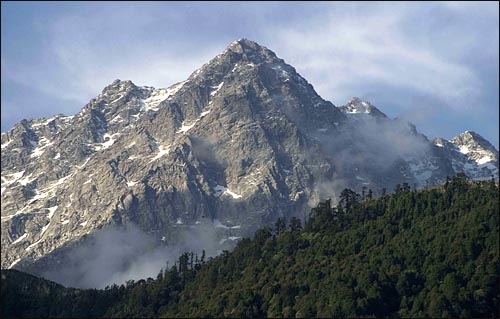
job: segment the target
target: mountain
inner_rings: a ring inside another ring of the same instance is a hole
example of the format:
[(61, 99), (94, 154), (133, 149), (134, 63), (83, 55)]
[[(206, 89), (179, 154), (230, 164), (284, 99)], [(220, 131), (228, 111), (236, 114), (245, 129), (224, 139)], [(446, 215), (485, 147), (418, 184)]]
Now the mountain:
[(339, 107), (342, 112), (349, 116), (354, 116), (353, 118), (360, 115), (355, 114), (364, 114), (376, 117), (387, 118), (387, 116), (373, 105), (366, 101), (362, 101), (359, 97), (354, 97), (349, 100), (347, 105)]
[(435, 145), (443, 149), (443, 152), (452, 164), (454, 171), (458, 172), (462, 171), (475, 179), (479, 179), (498, 178), (498, 163), (499, 155), (497, 150), (486, 140), (477, 133), (471, 131), (467, 131), (458, 135), (449, 141), (437, 138), (432, 141)]
[(2, 270), (1, 295), (1, 318), (40, 317), (117, 317), (121, 318), (182, 317), (294, 318), (331, 317), (476, 318), (497, 318), (499, 303), (499, 249), (498, 215), (499, 195), (498, 184), (490, 181), (470, 182), (457, 175), (443, 186), (420, 190), (401, 189), (389, 195), (361, 200), (359, 194), (333, 208), (330, 201), (320, 203), (312, 210), (303, 228), (294, 220), (261, 229), (252, 237), (241, 240), (231, 253), (227, 252), (208, 261), (188, 253), (181, 255), (176, 265), (151, 278), (128, 282), (120, 286), (115, 285), (102, 290), (68, 288), (13, 270)]
[(135, 225), (155, 238), (157, 245), (173, 244), (181, 231), (190, 232), (207, 225), (217, 230), (222, 249), (229, 247), (238, 239), (281, 216), (298, 216), (321, 199), (339, 193), (345, 186), (360, 191), (364, 186), (377, 192), (405, 182), (420, 187), (442, 183), (447, 177), (463, 171), (475, 179), (498, 178), (498, 151), (476, 133), (466, 133), (448, 142), (441, 139), (431, 141), (411, 124), (399, 119), (390, 119), (369, 103), (353, 97), (346, 106), (339, 108), (319, 96), (311, 85), (290, 66), (268, 49), (245, 38), (230, 44), (222, 53), (190, 75), (187, 80), (164, 89), (137, 86), (130, 81), (115, 80), (74, 116), (57, 115), (50, 118), (22, 121), (1, 136), (1, 226), (2, 268), (16, 268), (38, 274), (63, 264), (66, 256), (78, 249), (96, 232), (111, 225)]

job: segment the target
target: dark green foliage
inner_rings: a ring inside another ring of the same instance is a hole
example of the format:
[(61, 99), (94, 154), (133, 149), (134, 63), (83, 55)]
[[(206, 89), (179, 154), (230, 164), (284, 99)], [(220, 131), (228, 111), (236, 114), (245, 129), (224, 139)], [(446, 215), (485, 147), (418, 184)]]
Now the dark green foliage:
[(407, 184), (399, 185), (393, 194), (374, 199), (370, 190), (361, 196), (350, 190), (343, 190), (339, 206), (333, 208), (329, 200), (313, 209), (303, 229), (300, 220), (292, 218), (288, 224), (281, 218), (272, 229), (266, 227), (256, 232), (253, 239), (242, 239), (232, 253), (226, 252), (208, 261), (188, 253), (183, 254), (174, 267), (158, 275), (156, 279), (141, 280), (102, 290), (83, 290), (71, 289), (15, 271), (2, 271), (1, 317), (168, 317), (498, 317), (499, 297), (499, 189), (495, 182), (470, 182), (462, 174), (448, 180), (444, 186), (420, 191), (412, 190)]
[(84, 290), (69, 288), (65, 288), (58, 284), (15, 270), (2, 270), (1, 301), (1, 318), (34, 317), (100, 317), (104, 315), (104, 311), (110, 302), (114, 302), (120, 300), (120, 296), (124, 290), (115, 289), (98, 290), (94, 289)]

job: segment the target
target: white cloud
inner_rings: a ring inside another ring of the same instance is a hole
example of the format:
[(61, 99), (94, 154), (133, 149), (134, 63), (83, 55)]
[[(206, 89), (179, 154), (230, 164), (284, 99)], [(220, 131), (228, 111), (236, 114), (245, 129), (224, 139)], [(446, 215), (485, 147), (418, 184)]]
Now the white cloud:
[(81, 106), (93, 97), (99, 94), (104, 87), (116, 79), (131, 80), (136, 84), (160, 87), (167, 87), (188, 77), (192, 72), (221, 51), (223, 47), (205, 47), (201, 50), (192, 50), (180, 55), (178, 45), (179, 39), (160, 38), (156, 35), (150, 39), (146, 38), (149, 29), (161, 26), (168, 28), (169, 15), (161, 14), (143, 7), (132, 10), (128, 7), (116, 8), (102, 7), (102, 10), (85, 14), (73, 13), (61, 16), (50, 24), (40, 26), (47, 37), (45, 45), (41, 49), (38, 59), (28, 64), (9, 66), (3, 73), (8, 79), (58, 99), (81, 102)]
[[(448, 105), (460, 105), (459, 101), (479, 95), (480, 83), (473, 70), (456, 60), (450, 60), (446, 53), (427, 43), (418, 43), (412, 36), (411, 32), (404, 32), (408, 29), (407, 22), (421, 12), (405, 6), (385, 5), (374, 6), (368, 11), (362, 5), (349, 10), (334, 7), (328, 14), (328, 18), (323, 19), (322, 23), (305, 28), (281, 28), (273, 32), (274, 43), (279, 51), (287, 55), (291, 63), (311, 81), (321, 95), (326, 98), (338, 100), (342, 103), (357, 90), (368, 84), (375, 83), (396, 88), (412, 89), (419, 94), (428, 94), (452, 102)], [(362, 91), (353, 94), (363, 95)], [(453, 38), (448, 39), (453, 43)]]

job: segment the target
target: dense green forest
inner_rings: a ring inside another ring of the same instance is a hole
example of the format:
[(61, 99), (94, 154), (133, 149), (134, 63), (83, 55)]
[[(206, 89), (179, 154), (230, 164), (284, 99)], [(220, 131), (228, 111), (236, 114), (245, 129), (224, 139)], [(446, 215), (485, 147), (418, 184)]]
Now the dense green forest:
[(298, 317), (499, 317), (499, 187), (494, 181), (475, 182), (467, 180), (464, 175), (458, 175), (439, 187), (415, 191), (403, 183), (391, 194), (373, 198), (371, 191), (360, 195), (346, 188), (341, 194), (339, 204), (333, 208), (329, 200), (313, 208), (304, 226), (299, 219), (279, 219), (274, 226), (258, 230), (252, 239), (242, 239), (233, 250), (209, 260), (191, 253), (184, 253), (175, 265), (153, 279), (130, 281), (125, 285), (109, 287), (103, 290), (86, 290), (67, 288), (14, 270), (2, 270), (1, 303), (1, 317)]

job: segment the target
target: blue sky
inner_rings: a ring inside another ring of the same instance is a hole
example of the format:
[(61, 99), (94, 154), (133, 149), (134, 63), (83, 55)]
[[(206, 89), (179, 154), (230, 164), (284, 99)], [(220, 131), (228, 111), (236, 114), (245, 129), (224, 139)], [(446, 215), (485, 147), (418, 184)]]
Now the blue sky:
[(438, 136), (449, 138), (466, 130), (474, 130), (499, 147), (499, 3), (435, 2), (420, 3), (388, 2), (375, 3), (351, 2), (127, 2), (1, 2), (1, 128), (3, 133), (23, 118), (47, 117), (60, 113), (73, 115), (115, 79), (129, 79), (139, 85), (165, 87), (187, 78), (189, 74), (219, 53), (232, 41), (241, 38), (251, 39), (269, 48), (291, 65), (312, 84), (321, 96), (339, 106), (345, 104), (350, 97), (356, 96), (369, 101), (390, 116), (405, 118), (414, 123), (420, 131), (430, 137)]

